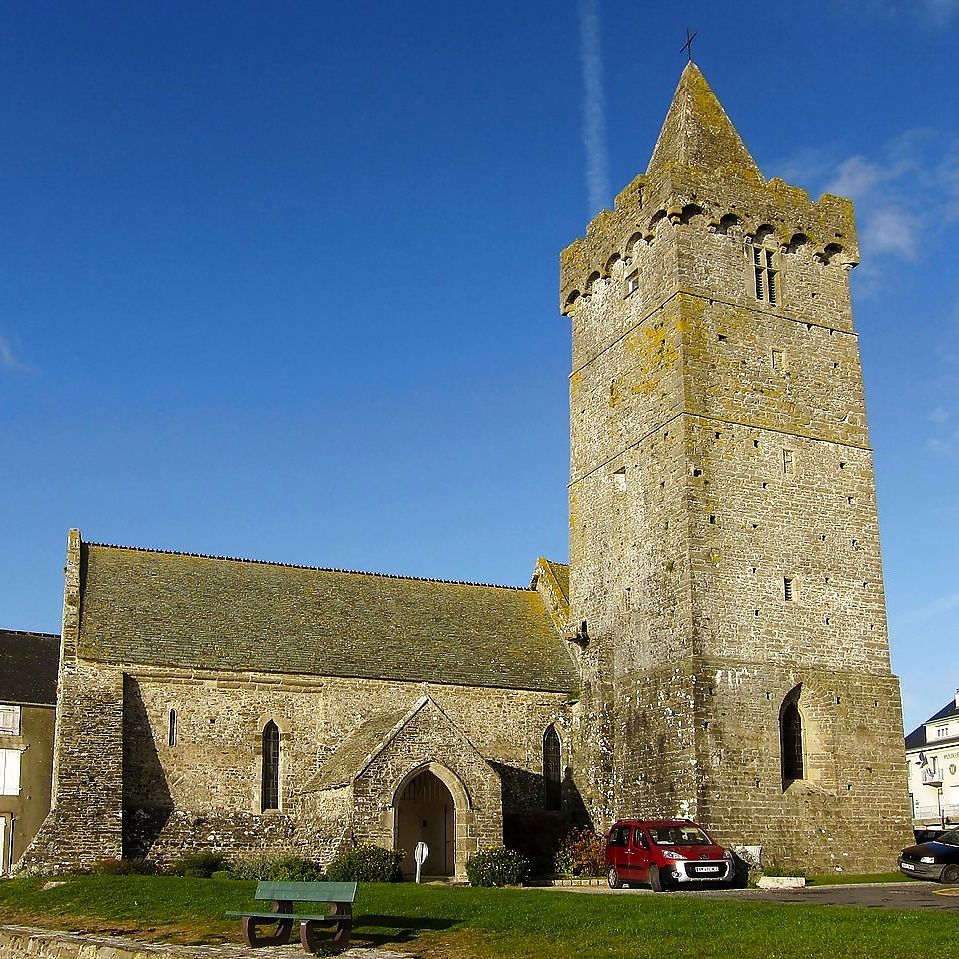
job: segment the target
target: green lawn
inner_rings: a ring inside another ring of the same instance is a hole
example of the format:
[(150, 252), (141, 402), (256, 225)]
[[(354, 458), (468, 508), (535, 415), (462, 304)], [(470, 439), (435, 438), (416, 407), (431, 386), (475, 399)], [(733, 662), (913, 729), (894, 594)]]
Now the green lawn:
[[(554, 959), (558, 956), (574, 956), (578, 959), (660, 959), (665, 955), (704, 959), (727, 955), (743, 959), (831, 959), (848, 956), (860, 959), (912, 959), (945, 955), (945, 943), (959, 941), (959, 912), (926, 913), (692, 898), (680, 895), (613, 896), (524, 889), (480, 889), (467, 887), (361, 884), (355, 908), (354, 943), (359, 946), (382, 945), (446, 959)], [(49, 889), (44, 879), (0, 880), (0, 922), (17, 922), (78, 931), (107, 931), (148, 939), (195, 943), (239, 940), (239, 923), (222, 916), (226, 909), (243, 909), (252, 903), (253, 883), (166, 877), (65, 876)]]

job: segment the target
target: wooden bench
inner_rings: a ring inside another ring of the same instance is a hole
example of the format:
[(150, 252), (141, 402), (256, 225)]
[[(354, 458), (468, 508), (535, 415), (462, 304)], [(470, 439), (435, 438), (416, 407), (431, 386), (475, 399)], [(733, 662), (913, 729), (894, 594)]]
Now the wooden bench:
[[(273, 882), (259, 881), (254, 898), (261, 900), (272, 900), (272, 909), (259, 912), (227, 912), (227, 916), (242, 916), (243, 937), (247, 945), (253, 948), (274, 945), (283, 945), (289, 942), (295, 921), (300, 921), (300, 939), (305, 952), (314, 953), (321, 948), (341, 950), (349, 946), (352, 924), (352, 904), (356, 896), (357, 882)], [(329, 903), (331, 908), (329, 912), (322, 914), (295, 912), (295, 903)], [(319, 928), (325, 925), (335, 925), (332, 937), (318, 935)], [(275, 924), (275, 928), (270, 934), (257, 934), (258, 927)]]

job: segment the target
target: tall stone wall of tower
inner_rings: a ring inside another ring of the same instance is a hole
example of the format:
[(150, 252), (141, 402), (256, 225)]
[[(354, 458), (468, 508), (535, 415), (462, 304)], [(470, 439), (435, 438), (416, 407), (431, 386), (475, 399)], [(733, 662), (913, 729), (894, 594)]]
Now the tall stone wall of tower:
[[(909, 835), (898, 684), (890, 672), (874, 484), (857, 341), (849, 299), (848, 272), (859, 257), (849, 201), (827, 196), (813, 204), (804, 192), (777, 180), (766, 182), (695, 66), (686, 69), (647, 173), (637, 178), (562, 256), (561, 304), (573, 324), (573, 371), (571, 379), (570, 604), (572, 621), (587, 623), (580, 751), (590, 775), (592, 811), (599, 822), (627, 814), (696, 816), (726, 841), (762, 844), (777, 859), (814, 868), (885, 869)], [(876, 840), (868, 852), (860, 847), (864, 829)]]

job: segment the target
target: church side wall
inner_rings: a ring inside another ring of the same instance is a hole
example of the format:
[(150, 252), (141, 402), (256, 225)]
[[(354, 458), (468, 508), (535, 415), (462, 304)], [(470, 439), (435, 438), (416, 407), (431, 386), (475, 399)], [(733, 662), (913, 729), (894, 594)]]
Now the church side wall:
[[(474, 688), (352, 679), (270, 675), (201, 675), (177, 671), (139, 670), (127, 678), (123, 790), (128, 854), (170, 859), (186, 848), (222, 847), (236, 850), (295, 849), (308, 854), (322, 838), (316, 794), (302, 792), (308, 781), (339, 744), (364, 722), (385, 715), (397, 715), (426, 693), (470, 739), (481, 755), (493, 764), (503, 783), (491, 810), (486, 796), (478, 813), (483, 842), (501, 841), (504, 815), (543, 806), (542, 743), (546, 727), (555, 722), (566, 752), (569, 706), (565, 695), (512, 690)], [(260, 789), (262, 730), (271, 719), (280, 729), (280, 810), (261, 813)], [(379, 835), (379, 812), (367, 809), (358, 793), (350, 822), (344, 823), (341, 803), (328, 821), (340, 834), (323, 840)], [(170, 744), (170, 710), (176, 714), (175, 744)]]

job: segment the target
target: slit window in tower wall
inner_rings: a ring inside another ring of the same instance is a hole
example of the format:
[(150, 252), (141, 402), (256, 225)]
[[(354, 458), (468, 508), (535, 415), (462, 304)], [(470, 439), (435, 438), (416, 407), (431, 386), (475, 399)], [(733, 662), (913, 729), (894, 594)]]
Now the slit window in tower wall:
[(784, 601), (790, 602), (794, 599), (793, 588), (793, 579), (787, 577), (783, 579), (784, 595)]
[(626, 285), (626, 290), (625, 294), (627, 297), (638, 291), (639, 285), (638, 270), (635, 270), (627, 276), (625, 281)]
[(777, 271), (773, 252), (761, 246), (752, 246), (752, 259), (754, 282), (754, 294), (756, 299), (773, 305), (777, 303)]

